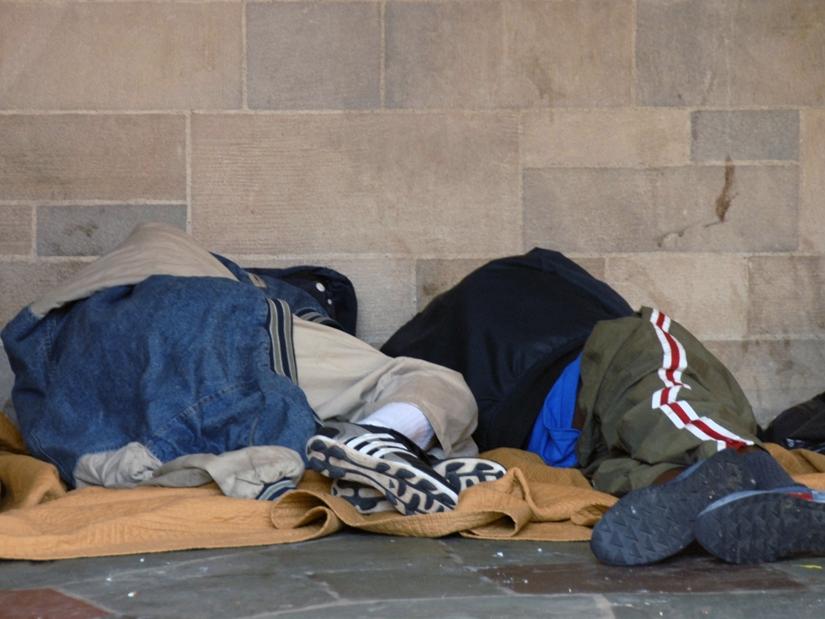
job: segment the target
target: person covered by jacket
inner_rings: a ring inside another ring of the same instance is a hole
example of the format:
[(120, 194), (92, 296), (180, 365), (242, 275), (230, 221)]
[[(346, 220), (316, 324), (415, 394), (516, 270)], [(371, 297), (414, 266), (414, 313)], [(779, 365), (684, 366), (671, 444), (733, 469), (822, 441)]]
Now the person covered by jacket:
[[(481, 449), (516, 447), (536, 452), (549, 466), (579, 467), (597, 489), (623, 497), (596, 526), (591, 545), (597, 557), (608, 563), (623, 565), (652, 563), (677, 553), (691, 543), (699, 514), (730, 494), (756, 490), (769, 493), (769, 501), (780, 502), (791, 493), (812, 495), (795, 484), (761, 446), (751, 405), (730, 371), (684, 327), (660, 310), (644, 307), (635, 313), (618, 293), (558, 252), (537, 248), (524, 255), (498, 259), (483, 265), (438, 297), (399, 330), (381, 348), (386, 354), (419, 357), (462, 372), (479, 405), (479, 424), (474, 436)], [(732, 532), (723, 542), (706, 541), (720, 555), (730, 559), (747, 542)], [(748, 555), (746, 561), (778, 557), (777, 543), (771, 550)], [(733, 531), (743, 518), (730, 516), (722, 529)], [(736, 501), (718, 507), (724, 513), (740, 512)], [(779, 531), (793, 531), (796, 522), (782, 521)]]
[[(160, 223), (138, 226), (124, 242), (21, 311), (1, 332), (15, 377), (12, 399), (17, 423), (31, 454), (54, 464), (68, 486), (130, 487), (139, 484), (190, 486), (215, 481), (227, 495), (271, 500), (297, 484), (307, 464), (346, 485), (351, 479), (369, 487), (405, 514), (453, 509), (461, 486), (504, 474), (501, 467), (474, 457), (479, 453), (471, 436), (477, 421), (477, 405), (460, 373), (420, 359), (388, 357), (339, 327), (319, 300), (278, 278), (278, 271), (242, 269), (228, 259), (208, 253), (183, 231)], [(407, 483), (399, 487), (395, 477), (406, 477)]]

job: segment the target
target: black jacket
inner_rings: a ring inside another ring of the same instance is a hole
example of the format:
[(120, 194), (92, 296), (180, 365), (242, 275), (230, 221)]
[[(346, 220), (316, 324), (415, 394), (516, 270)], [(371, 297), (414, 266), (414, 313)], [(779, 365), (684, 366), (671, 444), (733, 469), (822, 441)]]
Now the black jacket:
[(381, 348), (389, 356), (412, 356), (446, 366), (462, 373), (479, 404), (479, 425), (474, 437), (481, 450), (503, 447), (525, 447), (538, 412), (550, 388), (567, 363), (577, 355), (597, 321), (632, 315), (632, 309), (619, 294), (558, 252), (537, 248), (524, 255), (494, 260), (471, 273), (455, 286), (437, 297), (421, 312), (400, 328)]

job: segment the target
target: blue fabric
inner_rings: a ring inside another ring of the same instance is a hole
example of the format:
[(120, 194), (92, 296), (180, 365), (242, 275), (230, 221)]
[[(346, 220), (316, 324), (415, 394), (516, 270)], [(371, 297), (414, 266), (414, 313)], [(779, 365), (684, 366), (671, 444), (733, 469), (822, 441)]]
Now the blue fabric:
[(571, 468), (577, 466), (575, 447), (581, 431), (574, 428), (573, 423), (580, 373), (581, 354), (562, 371), (548, 394), (534, 424), (527, 451), (535, 452), (550, 466)]
[(13, 397), (23, 436), (32, 455), (55, 464), (65, 482), (74, 485), (72, 473), (80, 455), (117, 449), (132, 441), (143, 443), (162, 463), (190, 453), (220, 453), (255, 445), (282, 445), (303, 454), (306, 440), (316, 431), (316, 418), (302, 390), (284, 373), (275, 372), (278, 350), (292, 352), (291, 342), (276, 339), (291, 336), (291, 314), (281, 312), (279, 325), (273, 309), (282, 306), (266, 296), (278, 293), (276, 284), (269, 281), (266, 291), (248, 283), (209, 277), (177, 277), (155, 275), (135, 285), (109, 288), (36, 318), (26, 307), (1, 332), (16, 378)]

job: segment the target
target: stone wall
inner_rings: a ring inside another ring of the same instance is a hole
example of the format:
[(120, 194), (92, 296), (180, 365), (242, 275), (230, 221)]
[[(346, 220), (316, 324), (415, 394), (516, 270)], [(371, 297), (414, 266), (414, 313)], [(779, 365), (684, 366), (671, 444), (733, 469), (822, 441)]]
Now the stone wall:
[(249, 265), (328, 264), (349, 274), (360, 292), (362, 337), (378, 345), (428, 300), (484, 260), (541, 246), (564, 250), (637, 304), (656, 304), (695, 331), (734, 370), (765, 422), (787, 405), (825, 389), (825, 3), (821, 0), (622, 0), (102, 1), (0, 1), (0, 325), (27, 302), (121, 240), (136, 222), (158, 220), (184, 227), (205, 246)]

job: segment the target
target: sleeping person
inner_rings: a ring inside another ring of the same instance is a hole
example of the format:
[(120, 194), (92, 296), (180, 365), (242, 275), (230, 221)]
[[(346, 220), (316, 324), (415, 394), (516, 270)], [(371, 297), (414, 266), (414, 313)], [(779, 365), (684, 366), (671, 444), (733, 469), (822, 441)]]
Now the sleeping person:
[[(420, 359), (391, 358), (341, 329), (323, 302), (279, 277), (279, 270), (245, 270), (226, 259), (209, 253), (178, 228), (148, 223), (137, 228), (124, 243), (24, 309), (1, 331), (15, 378), (12, 398), (18, 426), (31, 454), (54, 464), (68, 486), (130, 487), (140, 483), (190, 487), (214, 480), (228, 496), (273, 499), (297, 484), (307, 464), (336, 480), (333, 489), (364, 511), (392, 508), (409, 515), (454, 509), (462, 488), (504, 475), (501, 465), (480, 459), (472, 436), (478, 416), (475, 401), (460, 373)], [(325, 291), (320, 280), (313, 287)]]
[[(807, 532), (825, 528), (825, 497), (796, 484), (760, 445), (752, 408), (731, 372), (687, 330), (660, 310), (644, 308), (635, 313), (614, 290), (559, 253), (536, 248), (525, 255), (491, 261), (439, 296), (393, 335), (381, 349), (388, 354), (425, 359), (461, 372), (479, 404), (479, 424), (474, 436), (480, 448), (515, 447), (537, 452), (548, 465), (580, 468), (597, 489), (624, 497), (596, 525), (590, 546), (601, 561), (622, 565), (651, 563), (678, 553), (697, 537), (713, 554), (734, 561), (764, 561), (800, 551), (825, 553), (825, 531), (812, 542)], [(754, 521), (750, 510), (758, 509), (765, 518)]]

